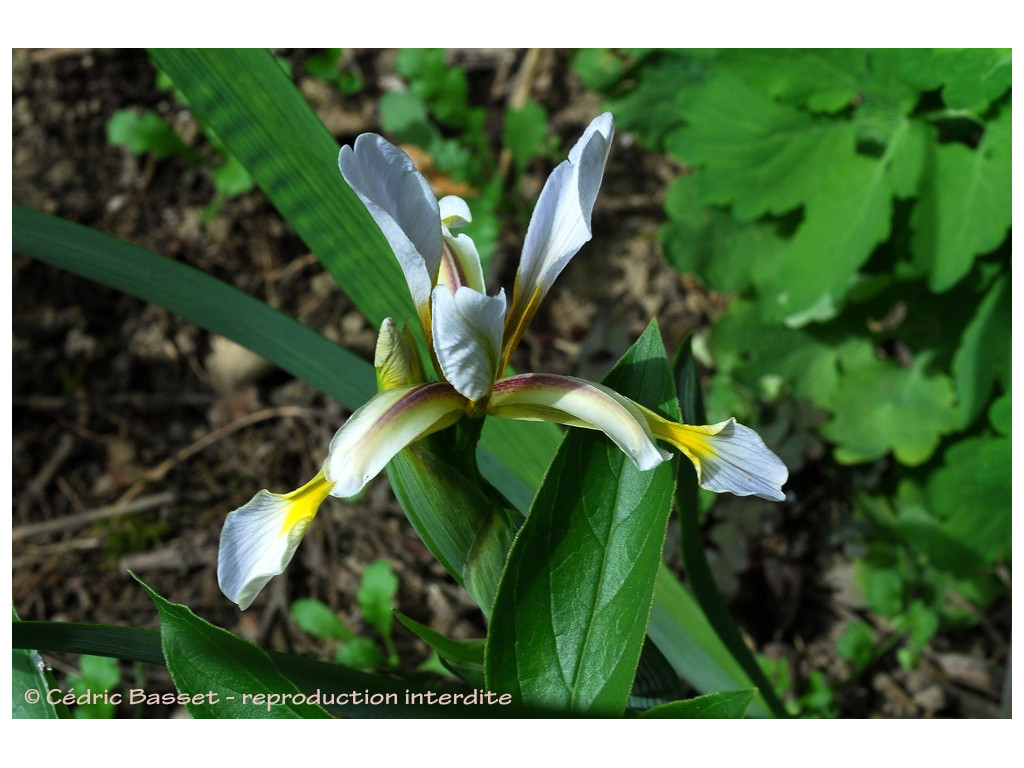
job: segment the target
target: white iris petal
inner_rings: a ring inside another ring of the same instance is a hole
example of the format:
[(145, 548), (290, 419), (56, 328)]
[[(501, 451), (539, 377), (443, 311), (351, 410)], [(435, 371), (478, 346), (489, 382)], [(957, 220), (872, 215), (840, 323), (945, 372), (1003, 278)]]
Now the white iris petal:
[(568, 262), (592, 236), (591, 215), (601, 183), (614, 132), (611, 113), (604, 113), (593, 121), (570, 152), (568, 158), (553, 171), (542, 190), (529, 224), (517, 279), (517, 300), (528, 301), (537, 289), (545, 293)]
[(438, 203), (428, 184), (405, 153), (378, 135), (362, 134), (356, 139), (354, 147), (342, 147), (339, 157), (339, 167), (346, 181), (364, 204), (380, 228), (399, 261), (415, 304), (419, 308), (426, 306), (441, 257), (441, 227)]
[(506, 301), (503, 290), (493, 298), (464, 286), (459, 288), (453, 296), (446, 286), (439, 286), (433, 293), (433, 335), (435, 351), (445, 379), (468, 400), (477, 401), (485, 397), (490, 391), (497, 374)]
[(522, 374), (497, 381), (487, 411), (495, 416), (518, 419), (552, 421), (578, 426), (586, 426), (602, 431), (644, 472), (671, 458), (671, 454), (658, 448), (644, 416), (633, 402), (602, 385), (572, 377), (547, 374)]

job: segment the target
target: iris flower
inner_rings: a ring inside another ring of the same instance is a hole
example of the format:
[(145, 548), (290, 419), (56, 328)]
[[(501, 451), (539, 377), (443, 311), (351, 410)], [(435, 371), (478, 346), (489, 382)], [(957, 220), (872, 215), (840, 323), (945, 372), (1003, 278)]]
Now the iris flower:
[(439, 381), (426, 381), (408, 329), (401, 331), (389, 317), (381, 328), (375, 358), (379, 393), (357, 410), (334, 435), (320, 473), (299, 489), (283, 495), (260, 490), (248, 503), (228, 514), (221, 535), (218, 574), (221, 591), (245, 610), (272, 577), (282, 572), (326, 496), (345, 498), (357, 494), (398, 453), (414, 441), (466, 418), (496, 417), (546, 421), (602, 431), (642, 470), (649, 470), (672, 457), (658, 441), (680, 450), (694, 465), (703, 488), (782, 501), (787, 469), (755, 432), (732, 419), (705, 427), (672, 422), (602, 385), (568, 376), (528, 373), (504, 377), (510, 359), (551, 284), (592, 235), (591, 216), (613, 137), (613, 117), (607, 112), (594, 120), (544, 185), (528, 228), (510, 303), (503, 289), (493, 296), (487, 293), (479, 256), (471, 238), (455, 231), (472, 219), (467, 203), (453, 195), (438, 200), (406, 154), (376, 134), (364, 134), (340, 151), (340, 172), (381, 229), (403, 270)]

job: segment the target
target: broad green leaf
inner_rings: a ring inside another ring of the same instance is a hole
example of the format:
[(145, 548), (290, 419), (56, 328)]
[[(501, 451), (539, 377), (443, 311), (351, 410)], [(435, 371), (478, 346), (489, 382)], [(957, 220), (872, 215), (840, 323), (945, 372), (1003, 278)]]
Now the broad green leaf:
[(681, 176), (672, 185), (666, 194), (665, 209), (670, 220), (660, 229), (659, 236), (667, 259), (680, 272), (697, 274), (711, 289), (741, 293), (753, 283), (762, 283), (785, 244), (771, 224), (758, 222), (738, 222), (722, 209), (705, 207), (698, 198), (693, 176)]
[[(57, 687), (54, 679), (45, 662), (37, 650), (16, 646), (12, 647), (12, 719), (54, 719), (65, 718), (69, 716), (68, 708), (62, 704), (54, 705), (47, 700), (47, 692)], [(15, 628), (21, 623), (16, 611), (12, 610), (12, 618)]]
[(198, 617), (186, 606), (168, 602), (139, 579), (160, 613), (160, 635), (162, 652), (175, 686), (182, 695), (209, 691), (213, 696), (187, 702), (186, 707), (192, 718), (326, 718), (331, 716), (319, 706), (306, 704), (304, 694), (299, 704), (291, 702), (301, 694), (293, 683), (281, 674), (265, 651)]
[(729, 374), (755, 392), (761, 391), (765, 382), (775, 377), (784, 383), (797, 398), (807, 398), (820, 406), (828, 402), (839, 383), (839, 338), (817, 326), (794, 329), (766, 322), (760, 318), (756, 306), (750, 301), (736, 300), (712, 330), (711, 346), (718, 371)]
[[(492, 613), (485, 660), (488, 688), (511, 693), (515, 701), (581, 713), (621, 715), (627, 701), (641, 652), (671, 504), (675, 465), (668, 462), (651, 471), (642, 472), (602, 434), (576, 430), (567, 436), (512, 547)], [(607, 387), (679, 419), (671, 375), (656, 327), (653, 323), (604, 380)]]
[(953, 360), (953, 373), (957, 391), (959, 426), (964, 429), (971, 425), (987, 404), (994, 384), (1009, 372), (1011, 359), (1011, 301), (1009, 280), (1005, 277), (999, 279), (989, 290), (978, 307), (975, 315), (965, 330)]
[(291, 615), (296, 624), (304, 631), (317, 637), (327, 639), (350, 640), (355, 636), (331, 609), (321, 601), (311, 598), (303, 598), (293, 602), (291, 606)]
[(723, 65), (775, 98), (795, 106), (805, 107), (811, 111), (833, 113), (850, 107), (864, 87), (866, 57), (864, 52), (856, 49), (809, 49), (791, 50), (769, 49), (737, 49), (724, 52)]
[(514, 533), (512, 517), (496, 500), (488, 498), (480, 488), (444, 459), (452, 450), (446, 443), (451, 437), (450, 433), (441, 433), (415, 443), (398, 454), (387, 466), (387, 474), (392, 488), (408, 519), (426, 546), (457, 582), (468, 590), (486, 615), (489, 611)]
[(975, 150), (955, 142), (936, 146), (922, 192), (911, 217), (913, 236), (911, 244), (915, 262), (929, 273), (929, 285), (934, 292), (947, 291), (968, 273), (976, 257), (996, 249), (1006, 237), (1011, 221), (1011, 112), (1007, 106), (986, 128), (984, 138)]
[(933, 513), (943, 521), (942, 530), (988, 564), (1011, 555), (1011, 440), (1007, 437), (985, 437), (966, 438), (950, 447), (944, 455), (944, 465), (929, 477), (927, 489), (928, 503)]
[(833, 413), (833, 418), (822, 427), (822, 435), (837, 444), (835, 455), (840, 462), (852, 464), (877, 459), (891, 451), (902, 464), (918, 466), (928, 460), (938, 445), (940, 438), (956, 426), (956, 413), (951, 382), (945, 375), (926, 373), (927, 356), (919, 356), (911, 368), (903, 368), (890, 361), (878, 360), (867, 345), (858, 351), (859, 358), (845, 369), (828, 406)]
[[(415, 317), (415, 313), (403, 275), (384, 238), (361, 202), (344, 182), (337, 167), (338, 146), (268, 50), (176, 49), (152, 51), (152, 57), (184, 94), (199, 120), (213, 131), (239, 161), (372, 325), (379, 326), (385, 317)], [(504, 420), (485, 430), (481, 445), (484, 453), (494, 453), (498, 462), (485, 458), (480, 462), (489, 479), (510, 499), (522, 499), (522, 485), (536, 488), (557, 445), (558, 431), (549, 424), (525, 425)], [(335, 376), (351, 368), (333, 366)], [(332, 389), (310, 382), (330, 395)], [(496, 465), (504, 465), (504, 472), (492, 472)]]
[(979, 113), (1011, 87), (1011, 49), (924, 49), (914, 48), (901, 50), (898, 56), (901, 74), (906, 80), (922, 91), (931, 91), (942, 87), (942, 99), (950, 109), (976, 109)]
[(742, 719), (753, 701), (755, 691), (751, 689), (744, 690), (722, 691), (685, 700), (670, 703), (651, 708), (640, 714), (640, 718), (708, 719), (712, 718), (725, 719)]
[[(904, 191), (912, 184), (927, 132), (904, 119), (900, 100), (863, 117), (861, 121), (820, 119), (772, 99), (767, 92), (730, 73), (719, 72), (683, 106), (688, 125), (672, 133), (667, 142), (669, 150), (684, 162), (700, 166), (693, 181), (706, 204), (731, 206), (734, 217), (748, 223), (767, 214), (780, 216), (802, 210), (802, 221), (790, 243), (779, 252), (774, 269), (758, 280), (766, 314), (795, 326), (835, 316), (859, 268), (865, 263), (877, 244), (889, 237), (894, 189)], [(889, 126), (880, 158), (859, 152), (862, 130), (880, 123)]]

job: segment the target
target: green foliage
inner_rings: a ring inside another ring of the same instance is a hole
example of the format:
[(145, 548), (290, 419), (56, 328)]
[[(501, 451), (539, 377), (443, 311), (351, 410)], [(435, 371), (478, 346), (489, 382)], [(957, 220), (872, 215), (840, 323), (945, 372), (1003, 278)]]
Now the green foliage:
[(309, 75), (330, 82), (335, 85), (342, 94), (351, 95), (360, 93), (364, 87), (363, 79), (357, 71), (343, 67), (341, 62), (342, 54), (342, 48), (332, 48), (308, 58), (305, 63), (305, 72)]
[(685, 719), (696, 718), (703, 719), (720, 718), (740, 719), (744, 716), (753, 699), (754, 690), (740, 690), (738, 691), (723, 691), (686, 700), (673, 702), (648, 709), (638, 716), (642, 718), (672, 718)]
[(548, 115), (543, 106), (531, 100), (518, 109), (510, 109), (505, 115), (503, 142), (512, 155), (517, 173), (522, 174), (531, 160), (541, 152), (549, 135), (547, 129)]
[[(674, 488), (674, 465), (666, 463), (651, 471), (640, 472), (623, 453), (600, 436), (577, 430), (566, 437), (512, 547), (492, 611), (485, 656), (486, 681), (490, 689), (508, 692), (526, 704), (580, 713), (620, 715), (625, 709), (643, 644)], [(673, 380), (656, 327), (652, 325), (603, 381), (606, 385), (644, 405), (679, 419)]]
[[(68, 676), (67, 688), (69, 692), (73, 691), (80, 695), (86, 692), (94, 694), (103, 694), (116, 691), (116, 687), (122, 678), (118, 660), (107, 657), (88, 655), (81, 655), (79, 662), (79, 673)], [(108, 719), (113, 717), (116, 708), (114, 704), (102, 697), (94, 697), (94, 699), (78, 705), (72, 710), (75, 718), (86, 719)]]
[(336, 662), (352, 669), (377, 669), (387, 667), (398, 667), (399, 659), (392, 640), (392, 619), (398, 587), (398, 579), (385, 560), (377, 560), (364, 571), (357, 597), (363, 620), (378, 632), (386, 651), (385, 655), (373, 639), (355, 635), (327, 605), (313, 598), (303, 598), (292, 603), (291, 614), (294, 621), (302, 630), (325, 640), (337, 642), (334, 655)]
[(152, 112), (140, 112), (130, 109), (123, 109), (115, 112), (107, 123), (107, 137), (110, 144), (116, 146), (125, 146), (134, 154), (141, 155), (149, 153), (158, 159), (186, 155), (191, 151), (171, 125), (158, 115)]
[[(901, 662), (912, 663), (939, 623), (969, 620), (965, 605), (984, 606), (1002, 589), (992, 570), (1010, 561), (1010, 297), (1009, 284), (1011, 56), (1008, 50), (848, 50), (584, 51), (573, 63), (586, 84), (604, 91), (621, 127), (635, 131), (640, 144), (670, 154), (689, 170), (670, 187), (665, 205), (669, 220), (660, 233), (666, 257), (680, 269), (698, 273), (710, 288), (739, 294), (711, 334), (709, 348), (716, 370), (708, 405), (712, 422), (726, 410), (755, 417), (764, 407), (785, 414), (787, 399), (807, 399), (823, 416), (800, 427), (827, 441), (850, 486), (865, 489), (858, 502), (865, 548), (857, 570), (869, 609), (896, 622)], [(843, 650), (855, 665), (866, 663), (864, 625), (844, 634)]]
[[(176, 688), (184, 694), (196, 693), (183, 702), (192, 718), (246, 717), (251, 718), (324, 718), (330, 717), (321, 707), (303, 702), (297, 704), (283, 695), (297, 696), (299, 692), (293, 683), (283, 676), (265, 651), (198, 617), (186, 606), (169, 602), (139, 580), (157, 607), (160, 618), (161, 649)], [(273, 705), (271, 696), (281, 697)]]
[[(122, 109), (114, 113), (107, 124), (108, 143), (114, 146), (125, 146), (135, 155), (151, 155), (155, 158), (183, 157), (190, 162), (206, 166), (216, 193), (215, 199), (204, 214), (204, 221), (211, 219), (225, 200), (242, 195), (252, 190), (255, 184), (245, 167), (228, 150), (211, 130), (206, 131), (211, 150), (206, 156), (185, 143), (172, 126), (156, 113), (131, 109)], [(181, 104), (188, 106), (188, 101), (176, 88), (167, 74), (157, 70), (157, 84), (160, 89), (170, 91)]]

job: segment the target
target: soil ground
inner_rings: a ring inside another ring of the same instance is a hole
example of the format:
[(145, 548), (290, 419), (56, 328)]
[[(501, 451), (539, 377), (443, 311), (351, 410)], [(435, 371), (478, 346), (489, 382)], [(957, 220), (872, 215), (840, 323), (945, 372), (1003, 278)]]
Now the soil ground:
[[(220, 594), (216, 582), (217, 539), (225, 514), (260, 488), (289, 490), (316, 472), (332, 434), (348, 414), (339, 405), (246, 352), (160, 309), (15, 253), (13, 257), (13, 600), (22, 618), (156, 626), (154, 605), (127, 573), (131, 569), (167, 598), (190, 605), (199, 615), (265, 646), (326, 658), (332, 649), (298, 629), (288, 615), (292, 600), (313, 596), (329, 604), (356, 633), (373, 636), (354, 612), (360, 573), (373, 561), (385, 557), (400, 576), (399, 610), (456, 638), (482, 636), (481, 614), (423, 547), (381, 478), (356, 503), (326, 503), (286, 574), (274, 580), (252, 609), (242, 614)], [(211, 221), (203, 218), (215, 195), (207, 170), (182, 158), (140, 157), (107, 143), (106, 124), (116, 109), (154, 109), (204, 152), (208, 150), (192, 116), (154, 83), (154, 69), (141, 51), (46, 49), (13, 52), (13, 202), (85, 224), (210, 273), (286, 312), (369, 359), (375, 333), (259, 191), (225, 201)], [(996, 716), (1010, 628), (1008, 604), (971, 631), (939, 635), (922, 666), (909, 673), (888, 659), (857, 677), (835, 653), (835, 640), (845, 621), (861, 613), (843, 543), (850, 524), (849, 503), (810, 466), (793, 474), (791, 501), (779, 506), (731, 504), (716, 512), (707, 529), (719, 579), (753, 647), (787, 663), (798, 690), (817, 669), (836, 687), (838, 712), (845, 716)], [(643, 153), (619, 135), (594, 215), (595, 239), (560, 279), (519, 352), (520, 368), (599, 377), (656, 316), (671, 352), (689, 332), (703, 333), (728, 300), (664, 265), (657, 245), (664, 190), (678, 170), (669, 160)], [(398, 80), (389, 51), (351, 51), (346, 54), (366, 82), (362, 93), (347, 97), (318, 80), (299, 75), (299, 86), (340, 143), (351, 143), (361, 131), (380, 131), (375, 100)], [(549, 109), (551, 129), (567, 147), (601, 106), (572, 76), (567, 53), (544, 51), (532, 73), (529, 94)], [(487, 50), (451, 54), (470, 75), (475, 103), (487, 108), (497, 128), (522, 70), (523, 50)], [(510, 286), (526, 222), (509, 221), (495, 256), (500, 285)], [(404, 669), (412, 669), (427, 656), (426, 646), (399, 628), (394, 634)], [(538, 164), (521, 186), (524, 197), (535, 196), (549, 169)], [(147, 687), (171, 686), (164, 671), (147, 668)], [(75, 657), (48, 656), (59, 675), (74, 669)], [(285, 51), (297, 74), (309, 52)], [(669, 530), (669, 562), (678, 565), (676, 530)]]

